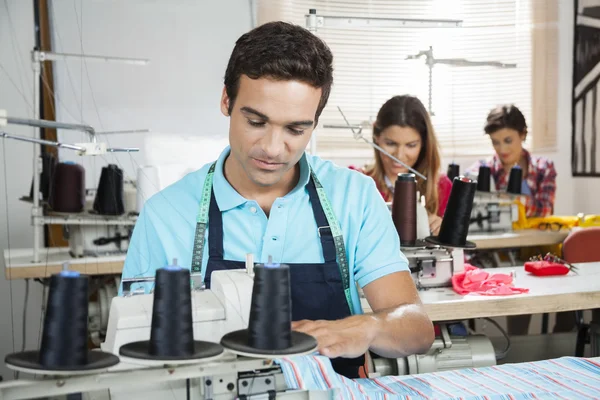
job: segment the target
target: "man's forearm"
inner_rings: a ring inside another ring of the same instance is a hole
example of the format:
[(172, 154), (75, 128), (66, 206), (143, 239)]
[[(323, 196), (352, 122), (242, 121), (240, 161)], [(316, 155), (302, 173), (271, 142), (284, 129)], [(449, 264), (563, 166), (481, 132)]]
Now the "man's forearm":
[(403, 357), (408, 355), (425, 353), (431, 346), (435, 337), (432, 323), (421, 306), (413, 304), (407, 304), (395, 308), (389, 309), (365, 315), (373, 319), (372, 329), (372, 338), (370, 350), (383, 357), (388, 357), (392, 358)]

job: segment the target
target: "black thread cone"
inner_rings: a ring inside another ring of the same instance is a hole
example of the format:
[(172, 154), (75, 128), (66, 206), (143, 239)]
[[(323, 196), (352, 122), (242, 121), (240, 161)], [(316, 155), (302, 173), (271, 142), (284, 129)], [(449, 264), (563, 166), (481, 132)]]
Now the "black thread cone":
[(88, 334), (88, 298), (89, 294), (88, 277), (74, 273), (64, 272), (66, 273), (51, 276), (50, 283), (47, 308), (45, 316), (41, 347), (39, 354), (39, 363), (49, 369), (61, 370), (65, 367), (82, 366), (87, 363), (88, 350), (87, 346)]
[(250, 312), (250, 317), (248, 329), (248, 345), (253, 348), (267, 350), (282, 350), (291, 347), (291, 295), (289, 265), (282, 265), (273, 268), (257, 265), (254, 270), (254, 280)]
[(82, 166), (74, 163), (59, 163), (56, 167), (54, 186), (52, 190), (52, 195), (50, 201), (50, 205), (53, 210), (58, 212), (75, 213), (83, 211), (85, 204), (85, 171)]
[(105, 215), (122, 215), (124, 212), (124, 203), (123, 199), (124, 195), (123, 176), (123, 171), (114, 164), (109, 164), (108, 166), (103, 167), (93, 207), (98, 214)]
[(460, 172), (460, 167), (458, 164), (452, 163), (448, 165), (447, 176), (450, 180), (451, 181), (453, 181), (455, 177), (459, 176)]
[(478, 175), (477, 184), (477, 190), (483, 192), (490, 192), (490, 187), (491, 171), (490, 167), (486, 166), (480, 166)]
[(445, 214), (437, 237), (428, 237), (426, 240), (438, 245), (459, 248), (475, 248), (474, 244), (467, 241), (467, 237), (468, 233), (473, 202), (477, 187), (477, 182), (462, 176), (454, 179)]
[(161, 268), (156, 271), (155, 287), (149, 352), (151, 355), (163, 357), (182, 357), (191, 356), (194, 352), (193, 322), (191, 300), (190, 271), (182, 268)]
[(120, 347), (119, 352), (121, 356), (142, 360), (158, 362), (170, 362), (174, 364), (215, 357), (223, 353), (223, 348), (219, 344), (210, 342), (194, 340), (191, 294), (190, 270), (175, 266), (156, 269), (155, 285), (150, 336), (150, 340), (145, 340), (128, 343)]
[(522, 169), (518, 165), (513, 167), (512, 167), (510, 172), (507, 189), (507, 193), (517, 194), (521, 194), (522, 182)]
[(398, 174), (395, 186), (392, 207), (392, 218), (400, 239), (402, 246), (414, 246), (416, 242), (417, 232), (416, 209), (416, 182), (415, 175), (411, 173)]
[(315, 338), (304, 333), (291, 330), (292, 312), (292, 307), (289, 266), (284, 264), (263, 265), (259, 264), (254, 267), (254, 280), (248, 329), (231, 332), (223, 336), (221, 344), (230, 350), (248, 356), (285, 356), (310, 353), (317, 349), (317, 342)]
[(119, 358), (114, 354), (88, 349), (88, 314), (89, 300), (88, 277), (82, 276), (77, 271), (65, 271), (51, 276), (41, 344), (40, 350), (32, 350), (9, 354), (5, 358), (5, 363), (11, 368), (28, 371), (34, 370), (43, 371), (67, 372), (84, 371), (92, 372), (106, 369), (119, 363)]

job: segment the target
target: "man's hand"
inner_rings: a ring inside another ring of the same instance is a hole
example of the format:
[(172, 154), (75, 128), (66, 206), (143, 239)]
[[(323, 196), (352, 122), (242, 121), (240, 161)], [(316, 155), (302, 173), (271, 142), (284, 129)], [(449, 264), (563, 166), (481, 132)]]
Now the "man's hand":
[(428, 214), (429, 226), (431, 233), (435, 236), (438, 236), (442, 221), (442, 218), (436, 215), (432, 214)]
[(377, 332), (377, 320), (371, 316), (367, 315), (356, 315), (341, 320), (333, 321), (318, 320), (316, 321), (302, 320), (293, 322), (292, 327), (293, 330), (305, 333), (315, 337), (318, 343), (318, 349), (321, 354), (330, 358), (335, 358), (339, 357), (352, 358), (358, 357), (365, 354), (368, 350)]

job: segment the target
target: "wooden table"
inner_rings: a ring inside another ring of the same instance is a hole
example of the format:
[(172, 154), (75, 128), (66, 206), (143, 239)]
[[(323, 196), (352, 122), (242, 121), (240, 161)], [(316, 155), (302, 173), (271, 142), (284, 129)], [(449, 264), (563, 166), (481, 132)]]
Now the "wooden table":
[(74, 258), (70, 256), (68, 248), (58, 248), (40, 249), (40, 263), (33, 263), (33, 249), (4, 249), (5, 273), (5, 279), (45, 278), (61, 271), (65, 262), (70, 262), (69, 269), (88, 275), (121, 274), (125, 259), (125, 255), (96, 257)]
[(510, 232), (488, 233), (476, 233), (468, 235), (467, 240), (474, 242), (477, 246), (475, 250), (502, 249), (541, 246), (561, 244), (570, 232), (567, 230), (563, 230), (555, 232), (551, 231), (545, 231), (534, 229), (528, 229)]
[[(431, 289), (418, 292), (430, 318), (434, 321), (462, 320), (485, 317), (493, 317), (526, 314), (549, 313), (564, 311), (582, 310), (600, 308), (600, 262), (592, 263), (576, 264), (578, 268), (578, 274), (571, 272), (565, 276), (539, 277), (533, 276), (524, 271), (524, 267), (506, 268), (498, 268), (489, 272), (510, 274), (513, 270), (516, 274), (514, 281), (515, 287), (529, 288), (529, 293), (505, 296), (486, 296), (470, 295), (462, 296), (457, 294), (450, 288)], [(371, 311), (367, 301), (363, 298), (361, 302), (365, 312)]]

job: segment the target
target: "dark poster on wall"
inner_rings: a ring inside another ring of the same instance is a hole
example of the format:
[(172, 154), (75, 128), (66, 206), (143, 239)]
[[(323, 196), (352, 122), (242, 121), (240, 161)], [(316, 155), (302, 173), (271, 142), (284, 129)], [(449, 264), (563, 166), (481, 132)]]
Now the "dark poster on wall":
[(572, 115), (572, 176), (600, 177), (600, 141), (598, 136), (600, 128), (600, 87), (600, 0), (576, 0), (575, 4), (574, 47), (573, 70)]

